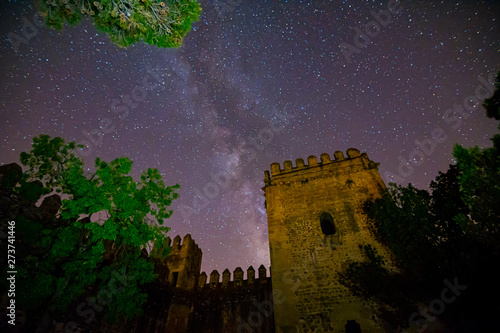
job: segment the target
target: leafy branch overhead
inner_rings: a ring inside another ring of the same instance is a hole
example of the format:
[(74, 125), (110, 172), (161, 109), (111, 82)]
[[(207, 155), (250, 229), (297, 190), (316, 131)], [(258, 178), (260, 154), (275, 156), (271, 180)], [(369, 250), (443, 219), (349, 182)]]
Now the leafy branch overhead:
[(198, 21), (201, 13), (201, 5), (195, 0), (101, 0), (97, 1), (83, 0), (36, 0), (40, 12), (45, 18), (45, 24), (50, 27), (61, 30), (66, 22), (73, 26), (79, 23), (84, 16), (91, 17), (96, 27), (109, 35), (112, 42), (121, 47), (126, 47), (139, 41), (143, 41), (148, 44), (163, 47), (173, 48), (181, 46), (184, 37), (190, 30), (193, 22)]

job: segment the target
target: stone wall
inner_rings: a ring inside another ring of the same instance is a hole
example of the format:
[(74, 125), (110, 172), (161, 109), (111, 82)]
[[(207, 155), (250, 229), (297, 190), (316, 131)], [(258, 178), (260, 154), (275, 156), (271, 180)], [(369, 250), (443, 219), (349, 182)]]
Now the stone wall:
[(355, 320), (364, 332), (384, 332), (374, 316), (375, 304), (364, 301), (350, 294), (347, 288), (338, 283), (338, 272), (347, 267), (350, 262), (364, 260), (363, 244), (371, 244), (386, 258), (390, 257), (389, 251), (376, 241), (369, 231), (366, 218), (360, 208), (366, 199), (379, 197), (385, 186), (378, 172), (378, 165), (355, 149), (348, 149), (346, 158), (339, 150), (335, 154), (335, 159), (331, 160), (328, 154), (322, 154), (320, 163), (315, 156), (309, 156), (307, 166), (302, 159), (297, 159), (294, 167), (291, 161), (285, 161), (282, 169), (278, 163), (271, 164), (271, 173), (265, 172), (265, 192), (270, 245), (272, 282), (274, 293), (280, 295), (280, 302), (275, 298), (275, 314), (276, 332), (345, 332), (346, 322)]
[[(264, 266), (258, 267), (257, 276), (253, 267), (248, 267), (246, 280), (242, 268), (236, 268), (233, 273), (233, 278), (227, 268), (221, 275), (216, 271), (211, 272), (209, 282), (206, 273), (200, 273), (202, 258), (202, 251), (188, 233), (185, 237), (176, 236), (173, 241), (168, 237), (161, 248), (155, 244), (150, 254), (144, 251), (142, 255), (155, 263), (155, 272), (158, 276), (154, 283), (145, 286), (144, 290), (149, 296), (143, 307), (143, 316), (134, 320), (110, 323), (105, 320), (103, 315), (105, 311), (95, 311), (95, 320), (85, 324), (86, 317), (82, 317), (75, 311), (80, 301), (76, 301), (68, 308), (68, 313), (58, 318), (47, 319), (47, 332), (65, 332), (66, 323), (73, 322), (80, 326), (72, 332), (107, 332), (111, 333), (134, 332), (148, 333), (165, 332), (187, 333), (212, 332), (257, 332), (274, 332), (274, 324), (271, 280)], [(13, 190), (22, 177), (22, 168), (16, 164), (0, 166), (0, 223), (3, 230), (9, 220), (16, 220), (20, 229), (20, 216), (40, 224), (57, 223), (57, 214), (61, 206), (61, 199), (57, 194), (48, 196), (41, 200), (41, 204), (37, 207), (43, 183), (33, 181), (31, 189), (33, 193), (17, 194)], [(20, 249), (25, 249), (24, 240), (19, 232), (15, 245)], [(32, 318), (30, 313), (23, 313), (21, 308), (18, 317), (24, 317), (28, 323)], [(105, 258), (114, 245), (110, 242), (105, 242)], [(164, 249), (170, 246), (170, 254), (166, 257), (160, 256)], [(91, 293), (80, 298), (84, 300), (95, 295)], [(3, 293), (1, 300), (7, 300)]]
[(206, 281), (206, 273), (201, 274), (200, 284), (192, 290), (187, 290), (172, 286), (168, 282), (164, 285), (152, 284), (147, 287), (148, 301), (144, 307), (144, 316), (136, 320), (112, 325), (101, 322), (93, 327), (101, 332), (113, 333), (126, 332), (136, 332), (153, 333), (160, 332), (197, 333), (201, 332), (208, 333), (263, 333), (274, 332), (274, 316), (271, 278), (266, 275), (266, 270), (262, 265), (259, 269), (259, 276), (255, 279), (255, 270), (251, 267), (247, 270), (248, 278), (244, 281), (241, 267), (235, 270), (235, 278), (231, 280), (229, 270), (224, 270), (222, 281), (217, 271), (212, 271), (210, 281)]
[[(375, 240), (369, 231), (366, 218), (360, 207), (366, 199), (379, 197), (385, 186), (378, 172), (378, 165), (355, 149), (348, 149), (346, 158), (342, 152), (337, 151), (333, 161), (328, 154), (322, 154), (319, 162), (315, 156), (310, 156), (306, 165), (303, 159), (296, 159), (295, 167), (291, 161), (285, 161), (282, 169), (279, 163), (272, 163), (271, 172), (265, 171), (265, 191), (271, 258), (271, 275), (261, 265), (256, 273), (253, 267), (248, 267), (246, 281), (242, 268), (236, 268), (232, 273), (227, 269), (222, 272), (201, 273), (202, 251), (189, 235), (175, 237), (172, 244), (168, 237), (162, 249), (155, 245), (151, 253), (142, 253), (155, 263), (156, 282), (145, 287), (148, 297), (143, 317), (110, 325), (101, 318), (90, 327), (83, 328), (80, 332), (176, 332), (180, 333), (195, 332), (249, 332), (263, 333), (268, 332), (288, 333), (305, 332), (355, 332), (359, 323), (363, 332), (384, 332), (375, 316), (376, 305), (353, 296), (346, 288), (338, 283), (338, 272), (346, 268), (350, 262), (364, 260), (363, 245), (371, 244), (386, 258), (390, 268), (392, 262), (390, 252)], [(39, 208), (32, 202), (26, 203), (17, 195), (12, 194), (12, 188), (19, 181), (22, 171), (18, 165), (0, 166), (0, 210), (4, 216), (3, 221), (23, 215), (37, 221), (53, 220), (62, 202), (57, 195), (45, 198)], [(160, 255), (170, 245), (172, 249), (167, 257)], [(55, 323), (52, 332), (57, 332), (63, 323)], [(74, 313), (67, 316), (67, 320), (77, 320)]]
[(234, 272), (234, 279), (232, 280), (228, 269), (223, 272), (221, 281), (218, 271), (213, 271), (210, 275), (210, 280), (203, 284), (206, 274), (202, 273), (198, 294), (198, 301), (192, 324), (194, 328), (191, 332), (198, 332), (217, 333), (221, 332), (236, 333), (261, 333), (274, 332), (274, 315), (271, 278), (267, 276), (265, 267), (261, 265), (258, 270), (258, 277), (255, 277), (255, 271), (251, 265), (247, 271), (247, 279), (243, 280), (243, 272), (241, 268), (236, 268)]
[(159, 253), (163, 249), (159, 249), (155, 245), (150, 256), (155, 257), (157, 266), (166, 266), (167, 268), (163, 274), (168, 274), (161, 276), (162, 281), (167, 281), (174, 287), (186, 290), (192, 290), (196, 287), (201, 268), (202, 258), (202, 251), (192, 239), (191, 235), (187, 233), (184, 237), (181, 244), (181, 238), (178, 234), (174, 239), (172, 245), (170, 237), (167, 237), (163, 247), (170, 247), (170, 253), (164, 260), (160, 259)]

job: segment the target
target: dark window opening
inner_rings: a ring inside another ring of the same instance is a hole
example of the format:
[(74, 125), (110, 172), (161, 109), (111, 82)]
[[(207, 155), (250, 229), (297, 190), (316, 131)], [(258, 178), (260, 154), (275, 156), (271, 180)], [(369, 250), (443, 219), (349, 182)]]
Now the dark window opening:
[(348, 333), (362, 333), (361, 329), (360, 324), (355, 321), (357, 320), (347, 320), (347, 322), (345, 326), (345, 332)]
[(322, 213), (320, 217), (320, 223), (322, 232), (326, 235), (332, 235), (336, 233), (336, 229), (335, 225), (333, 221), (333, 217), (328, 213)]
[(177, 284), (179, 272), (173, 272), (173, 279), (172, 284), (175, 288), (177, 285)]

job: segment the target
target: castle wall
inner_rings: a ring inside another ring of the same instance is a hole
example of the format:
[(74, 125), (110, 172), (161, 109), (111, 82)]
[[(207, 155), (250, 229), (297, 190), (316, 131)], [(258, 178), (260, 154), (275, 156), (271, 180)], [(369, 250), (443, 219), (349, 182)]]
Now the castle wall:
[(199, 286), (192, 290), (181, 289), (168, 284), (162, 286), (157, 283), (147, 287), (148, 301), (144, 306), (144, 315), (136, 320), (103, 326), (103, 321), (96, 325), (99, 331), (109, 333), (130, 332), (153, 333), (165, 332), (188, 333), (265, 333), (274, 332), (274, 316), (271, 278), (267, 276), (266, 269), (261, 265), (258, 277), (254, 277), (255, 271), (251, 266), (247, 271), (248, 278), (244, 281), (241, 268), (237, 268), (233, 273), (234, 278), (232, 280), (228, 270), (224, 271), (222, 281), (217, 271), (211, 272), (211, 280), (206, 281), (206, 274), (202, 272)]
[[(174, 287), (187, 290), (193, 290), (197, 283), (200, 272), (202, 260), (202, 251), (192, 239), (190, 233), (183, 237), (182, 244), (180, 236), (176, 236), (171, 247), (170, 253), (164, 262), (169, 270), (167, 281)], [(170, 239), (168, 236), (165, 246), (170, 246)]]
[[(155, 260), (156, 269), (159, 276), (155, 283), (147, 286), (148, 301), (144, 306), (144, 315), (136, 320), (117, 323), (111, 325), (101, 321), (95, 323), (95, 328), (102, 332), (110, 333), (129, 332), (154, 333), (165, 332), (188, 333), (252, 333), (263, 333), (274, 332), (274, 314), (272, 294), (272, 282), (265, 267), (261, 265), (256, 272), (251, 265), (247, 270), (247, 279), (244, 279), (244, 273), (242, 269), (237, 267), (232, 274), (227, 268), (222, 274), (215, 270), (209, 276), (204, 272), (200, 274), (198, 263), (201, 263), (201, 251), (192, 239), (190, 235), (186, 235), (181, 245), (180, 237), (176, 236), (170, 253), (167, 257), (162, 259), (157, 257), (159, 250), (156, 246), (150, 255), (151, 259)], [(178, 272), (177, 280), (172, 280), (172, 271)], [(166, 239), (164, 246), (170, 246), (170, 239)], [(196, 283), (192, 285), (193, 277)]]
[(240, 267), (234, 270), (232, 279), (228, 270), (223, 271), (222, 280), (219, 280), (219, 274), (216, 270), (210, 274), (210, 278), (205, 284), (201, 278), (198, 293), (198, 301), (191, 325), (191, 332), (197, 332), (218, 333), (222, 332), (233, 333), (261, 333), (274, 332), (274, 315), (271, 278), (267, 276), (264, 266), (259, 267), (257, 278), (251, 265), (247, 271), (247, 280), (243, 280), (243, 272)]
[[(322, 154), (320, 163), (315, 156), (309, 156), (307, 166), (302, 159), (297, 159), (295, 168), (290, 161), (286, 161), (282, 170), (277, 162), (271, 165), (271, 174), (265, 173), (265, 191), (271, 259), (271, 271), (274, 294), (280, 296), (279, 300), (275, 297), (275, 312), (276, 332), (345, 332), (345, 325), (348, 320), (356, 320), (365, 332), (384, 332), (372, 317), (375, 304), (371, 304), (351, 295), (347, 288), (339, 284), (337, 273), (346, 268), (349, 262), (364, 260), (363, 244), (372, 244), (384, 256), (389, 256), (389, 252), (374, 240), (368, 229), (366, 217), (362, 214), (361, 206), (366, 199), (379, 197), (385, 186), (377, 170), (379, 165), (369, 160), (366, 154), (360, 154), (358, 150), (349, 148), (346, 159), (342, 152), (335, 152), (335, 160), (330, 160), (329, 154)], [(324, 234), (320, 221), (325, 213), (330, 214), (333, 220), (335, 232), (329, 236)]]
[[(270, 243), (272, 281), (263, 265), (256, 271), (249, 266), (246, 281), (242, 268), (224, 272), (200, 273), (202, 252), (189, 235), (174, 238), (170, 253), (166, 258), (161, 255), (171, 242), (169, 237), (161, 249), (156, 244), (148, 258), (155, 262), (155, 272), (159, 278), (152, 284), (145, 287), (148, 297), (143, 316), (133, 321), (107, 324), (100, 313), (91, 326), (96, 332), (175, 332), (180, 333), (197, 332), (254, 332), (258, 333), (271, 332), (285, 333), (294, 332), (346, 332), (346, 323), (359, 323), (363, 332), (383, 332), (373, 315), (376, 305), (353, 296), (338, 281), (337, 273), (346, 268), (350, 262), (364, 260), (363, 244), (371, 244), (387, 259), (391, 255), (369, 232), (366, 218), (361, 211), (361, 206), (366, 199), (379, 197), (385, 186), (378, 172), (378, 165), (354, 149), (349, 149), (345, 158), (342, 152), (336, 152), (334, 161), (326, 154), (322, 154), (319, 163), (315, 156), (309, 156), (307, 166), (302, 159), (297, 159), (295, 167), (290, 160), (284, 163), (283, 168), (277, 163), (271, 164), (271, 173), (265, 172), (265, 191)], [(60, 206), (60, 198), (54, 196), (45, 199), (40, 208), (30, 206), (30, 217), (37, 220), (54, 217)], [(73, 311), (66, 320), (82, 321)], [(7, 192), (0, 192), (3, 201), (10, 200)]]

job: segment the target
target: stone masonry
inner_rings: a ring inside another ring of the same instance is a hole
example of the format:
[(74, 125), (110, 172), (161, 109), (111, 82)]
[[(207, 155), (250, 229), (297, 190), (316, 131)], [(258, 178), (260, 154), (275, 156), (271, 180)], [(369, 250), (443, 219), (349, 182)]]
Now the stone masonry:
[[(265, 171), (264, 188), (266, 201), (272, 274), (268, 277), (265, 266), (260, 266), (257, 271), (252, 267), (248, 267), (245, 280), (243, 270), (238, 267), (232, 273), (227, 269), (221, 274), (215, 270), (208, 276), (205, 272), (201, 273), (202, 252), (189, 234), (184, 237), (167, 238), (163, 248), (154, 247), (150, 254), (144, 251), (143, 255), (153, 261), (158, 279), (145, 289), (149, 296), (144, 308), (144, 316), (133, 321), (110, 325), (98, 319), (92, 326), (82, 325), (80, 332), (100, 331), (105, 332), (213, 332), (256, 333), (275, 332), (279, 333), (332, 332), (384, 332), (375, 315), (376, 305), (356, 297), (338, 282), (338, 272), (346, 268), (350, 262), (365, 260), (363, 245), (370, 244), (391, 263), (391, 253), (374, 239), (368, 228), (366, 216), (362, 213), (361, 206), (366, 200), (380, 197), (385, 186), (378, 172), (378, 164), (370, 160), (367, 155), (351, 148), (347, 150), (347, 157), (340, 151), (335, 152), (333, 161), (328, 154), (321, 154), (320, 161), (314, 156), (310, 156), (306, 165), (303, 159), (297, 159), (294, 166), (291, 161), (285, 161), (282, 169), (279, 163), (272, 163), (271, 172)], [(25, 202), (11, 191), (21, 176), (21, 168), (13, 164), (0, 167), (0, 206), (6, 218), (15, 219), (22, 215), (38, 223), (55, 218), (62, 201), (57, 195), (45, 198), (40, 207)], [(73, 311), (65, 318), (81, 324), (82, 320)], [(51, 332), (59, 332), (64, 323), (58, 321)], [(168, 257), (160, 256), (167, 248), (171, 247)]]
[(364, 261), (363, 245), (371, 244), (386, 258), (390, 257), (388, 250), (378, 243), (369, 231), (366, 217), (360, 208), (366, 199), (379, 197), (385, 188), (383, 181), (378, 172), (378, 164), (370, 160), (366, 153), (360, 154), (359, 149), (347, 149), (347, 157), (340, 151), (335, 152), (333, 161), (328, 154), (322, 154), (319, 163), (316, 156), (309, 156), (307, 165), (299, 157), (294, 167), (291, 161), (285, 161), (282, 169), (279, 163), (272, 163), (271, 172), (265, 171), (265, 191), (271, 259), (271, 272), (273, 288), (276, 331), (280, 333), (305, 332), (346, 332), (346, 324), (360, 325), (363, 332), (383, 332), (374, 314), (376, 304), (372, 304), (350, 294), (347, 288), (339, 284), (337, 273), (348, 266), (351, 261)]

